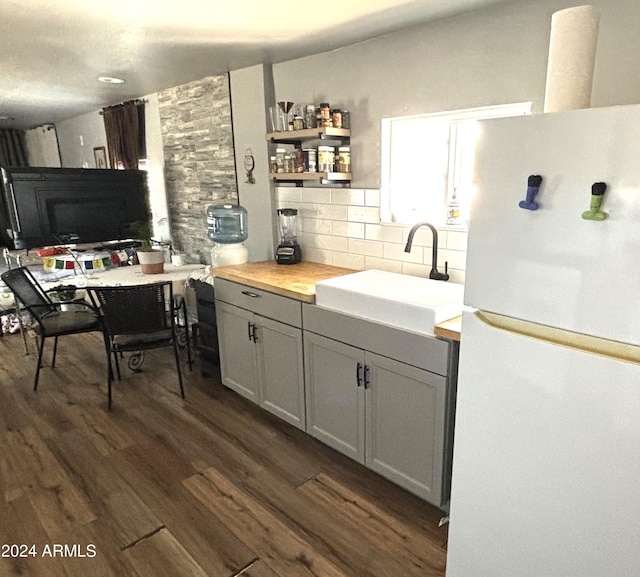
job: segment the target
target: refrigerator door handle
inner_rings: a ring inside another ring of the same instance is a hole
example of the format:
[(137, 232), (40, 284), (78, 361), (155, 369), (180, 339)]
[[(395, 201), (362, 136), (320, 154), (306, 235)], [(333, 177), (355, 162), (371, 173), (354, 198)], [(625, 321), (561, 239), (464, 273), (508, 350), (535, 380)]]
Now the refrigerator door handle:
[(542, 325), (490, 312), (477, 310), (472, 313), (481, 321), (492, 327), (553, 344), (581, 351), (590, 354), (596, 354), (620, 361), (629, 362), (640, 365), (640, 347), (625, 343)]

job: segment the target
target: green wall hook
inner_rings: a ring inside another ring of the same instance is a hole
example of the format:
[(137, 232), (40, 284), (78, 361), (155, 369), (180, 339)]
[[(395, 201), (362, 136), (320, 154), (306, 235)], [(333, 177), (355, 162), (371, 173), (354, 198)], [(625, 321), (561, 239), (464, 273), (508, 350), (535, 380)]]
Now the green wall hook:
[(590, 209), (582, 213), (582, 219), (589, 220), (601, 221), (607, 218), (608, 215), (600, 210), (601, 208), (606, 188), (606, 184), (602, 182), (595, 182), (592, 186)]

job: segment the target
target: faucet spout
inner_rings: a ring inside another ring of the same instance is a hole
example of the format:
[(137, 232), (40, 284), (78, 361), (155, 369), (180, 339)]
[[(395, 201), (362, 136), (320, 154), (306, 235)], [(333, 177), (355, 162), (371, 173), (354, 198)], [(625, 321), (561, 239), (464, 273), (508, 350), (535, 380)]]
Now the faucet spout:
[(408, 253), (411, 251), (414, 236), (416, 232), (420, 227), (425, 226), (431, 230), (432, 236), (432, 267), (429, 275), (429, 279), (446, 281), (449, 279), (448, 270), (448, 263), (445, 261), (445, 273), (438, 272), (437, 262), (438, 242), (438, 233), (436, 228), (430, 223), (424, 221), (413, 226), (410, 230), (404, 251)]

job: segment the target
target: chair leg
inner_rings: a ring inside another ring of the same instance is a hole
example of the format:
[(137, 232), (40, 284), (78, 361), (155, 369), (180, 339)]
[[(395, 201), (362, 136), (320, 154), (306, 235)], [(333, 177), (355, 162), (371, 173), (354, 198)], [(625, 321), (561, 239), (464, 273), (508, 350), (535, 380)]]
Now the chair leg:
[(54, 368), (55, 366), (56, 357), (57, 351), (58, 339), (57, 335), (54, 339), (53, 355), (52, 357), (51, 368)]
[(179, 354), (177, 344), (174, 338), (173, 342), (173, 346), (177, 372), (178, 376), (181, 397), (184, 399), (185, 397), (182, 377), (180, 365)]
[(42, 363), (43, 352), (45, 339), (43, 336), (41, 336), (38, 349), (38, 354), (37, 365), (34, 384), (34, 391), (36, 391), (38, 386), (39, 374)]

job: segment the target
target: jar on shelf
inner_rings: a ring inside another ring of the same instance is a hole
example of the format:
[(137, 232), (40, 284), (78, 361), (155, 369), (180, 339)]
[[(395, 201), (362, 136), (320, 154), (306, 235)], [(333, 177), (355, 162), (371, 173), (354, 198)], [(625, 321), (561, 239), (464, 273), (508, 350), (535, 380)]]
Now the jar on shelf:
[(316, 108), (314, 104), (307, 104), (305, 114), (305, 128), (316, 128), (317, 125)]
[(342, 112), (341, 110), (336, 108), (332, 110), (332, 126), (335, 128), (341, 128), (343, 127), (342, 120)]
[(321, 120), (321, 126), (328, 127), (332, 126), (332, 122), (331, 111), (329, 103), (324, 102), (320, 104)]
[(304, 173), (304, 157), (303, 152), (301, 148), (297, 148), (295, 151), (294, 162), (294, 171), (298, 173)]
[(295, 116), (293, 120), (293, 130), (303, 130), (304, 128), (304, 121), (302, 116)]
[(342, 110), (341, 118), (342, 124), (342, 128), (346, 129), (350, 129), (350, 112), (347, 110)]
[(350, 146), (345, 146), (338, 147), (338, 153), (335, 162), (335, 168), (336, 172), (343, 173), (350, 173), (351, 171)]
[(304, 168), (304, 172), (317, 172), (317, 150), (312, 148), (303, 149)]
[(285, 167), (284, 172), (287, 173), (291, 173), (295, 172), (294, 158), (296, 158), (290, 154), (286, 154), (285, 157)]
[(278, 171), (278, 165), (277, 158), (275, 155), (271, 155), (273, 156), (270, 156), (270, 167), (269, 169), (270, 173), (277, 173)]
[(276, 173), (285, 173), (285, 158), (286, 150), (282, 148), (278, 148), (276, 151), (276, 160), (277, 168)]
[(330, 146), (318, 146), (318, 172), (334, 172), (335, 155), (335, 151), (334, 147)]

